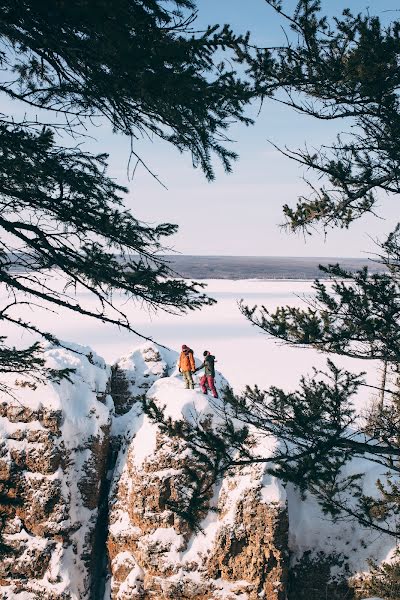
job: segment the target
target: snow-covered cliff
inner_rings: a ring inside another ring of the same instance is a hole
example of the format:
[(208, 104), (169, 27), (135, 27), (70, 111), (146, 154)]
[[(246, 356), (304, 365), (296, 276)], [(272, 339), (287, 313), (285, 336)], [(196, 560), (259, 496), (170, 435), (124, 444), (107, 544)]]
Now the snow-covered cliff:
[[(14, 398), (3, 397), (0, 407), (0, 600), (111, 600), (152, 599), (319, 600), (326, 597), (336, 600), (354, 598), (347, 579), (366, 569), (369, 556), (379, 560), (389, 557), (393, 542), (348, 523), (331, 524), (311, 497), (304, 501), (290, 485), (285, 489), (258, 464), (226, 473), (215, 485), (205, 462), (182, 439), (170, 437), (141, 410), (143, 394), (173, 420), (201, 421), (211, 428), (218, 427), (221, 404), (198, 389), (186, 390), (176, 368), (177, 353), (146, 342), (110, 367), (88, 348), (75, 346), (71, 349), (47, 348), (47, 364), (56, 369), (71, 367), (77, 369), (69, 381), (16, 389)], [(374, 467), (367, 472), (366, 481), (371, 484), (378, 475)], [(219, 390), (227, 383), (219, 372), (215, 380)], [(262, 450), (268, 455), (273, 451), (273, 442)], [(187, 519), (188, 513), (196, 516), (195, 522)]]
[[(129, 423), (115, 469), (110, 497), (110, 520), (108, 544), (111, 572), (107, 598), (122, 600), (134, 598), (156, 598), (160, 600), (180, 598), (243, 598), (254, 599), (262, 597), (280, 600), (285, 598), (288, 556), (287, 547), (287, 516), (285, 492), (278, 483), (265, 475), (263, 466), (252, 466), (227, 476), (217, 485), (213, 485), (206, 467), (182, 440), (170, 438), (141, 411), (140, 404), (133, 402), (130, 412), (119, 418)], [(213, 428), (218, 422), (215, 400), (203, 395), (199, 389), (185, 390), (176, 368), (177, 354), (144, 347), (141, 352), (143, 360), (139, 360), (137, 352), (119, 362), (121, 369), (128, 367), (127, 377), (132, 383), (130, 388), (133, 398), (138, 392), (136, 370), (147, 358), (146, 371), (151, 381), (156, 373), (164, 374), (146, 392), (171, 420), (201, 420)], [(188, 510), (199, 515), (200, 529), (190, 525), (183, 515)], [(227, 384), (221, 374), (216, 374), (217, 389)]]
[(40, 384), (34, 390), (26, 386), (15, 391), (14, 398), (4, 397), (0, 405), (0, 525), (1, 544), (0, 577), (0, 596), (1, 600), (22, 599), (26, 600), (85, 599), (93, 595), (93, 573), (97, 572), (97, 549), (98, 505), (105, 473), (109, 439), (111, 398), (107, 396), (109, 371), (104, 362), (88, 348), (73, 346), (78, 353), (65, 349), (47, 349), (46, 356), (48, 366), (57, 369), (76, 368), (70, 382), (65, 380), (58, 384)]

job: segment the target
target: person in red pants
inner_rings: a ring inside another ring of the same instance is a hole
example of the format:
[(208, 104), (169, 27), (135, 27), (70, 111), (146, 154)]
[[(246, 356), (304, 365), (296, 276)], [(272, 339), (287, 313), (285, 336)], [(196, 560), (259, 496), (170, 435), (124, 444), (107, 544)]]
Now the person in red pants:
[(215, 356), (211, 355), (209, 351), (203, 351), (204, 360), (202, 364), (197, 368), (195, 372), (204, 368), (205, 372), (200, 381), (200, 386), (204, 394), (207, 394), (209, 388), (214, 398), (218, 398), (218, 394), (215, 385), (215, 369), (214, 365), (215, 361)]

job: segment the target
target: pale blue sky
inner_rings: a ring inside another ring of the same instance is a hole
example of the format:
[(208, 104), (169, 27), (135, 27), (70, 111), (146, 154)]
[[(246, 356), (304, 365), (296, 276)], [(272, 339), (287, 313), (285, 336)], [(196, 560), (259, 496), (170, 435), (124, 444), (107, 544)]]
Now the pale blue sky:
[[(234, 126), (229, 134), (234, 141), (233, 146), (240, 156), (231, 175), (227, 175), (218, 167), (216, 182), (208, 183), (201, 172), (192, 168), (190, 155), (181, 155), (173, 148), (157, 139), (152, 143), (145, 139), (136, 141), (135, 150), (167, 186), (168, 191), (161, 187), (142, 167), (138, 168), (133, 182), (127, 180), (127, 166), (129, 155), (129, 141), (121, 135), (113, 135), (106, 125), (92, 131), (98, 140), (89, 143), (87, 147), (96, 151), (110, 152), (110, 175), (130, 188), (125, 202), (137, 218), (153, 223), (169, 221), (179, 224), (179, 233), (169, 240), (172, 248), (184, 254), (303, 256), (358, 256), (375, 249), (372, 239), (383, 238), (399, 219), (398, 199), (382, 197), (381, 218), (367, 217), (359, 221), (348, 231), (332, 231), (326, 239), (321, 233), (305, 240), (301, 235), (286, 234), (279, 226), (283, 219), (281, 207), (284, 203), (295, 204), (298, 196), (305, 190), (301, 169), (294, 163), (274, 150), (268, 143), (268, 139), (281, 146), (302, 147), (306, 141), (310, 148), (331, 141), (336, 133), (336, 125), (321, 123), (295, 113), (271, 101), (266, 101), (259, 116), (257, 105), (248, 110), (257, 118), (254, 127)], [(230, 23), (237, 31), (250, 30), (255, 41), (261, 45), (275, 44), (283, 40), (282, 22), (263, 0), (198, 0), (199, 29), (208, 23)], [(397, 17), (395, 13), (381, 12), (398, 8), (398, 0), (323, 0), (324, 7), (330, 12), (341, 12), (347, 5), (355, 12), (369, 7), (370, 12), (379, 14), (385, 19)], [(293, 8), (296, 0), (286, 0), (286, 6)]]
[[(283, 222), (281, 208), (284, 203), (294, 204), (305, 185), (301, 179), (302, 171), (297, 165), (272, 149), (267, 140), (272, 140), (281, 146), (300, 147), (306, 142), (312, 147), (331, 140), (336, 133), (336, 125), (321, 124), (272, 102), (266, 102), (253, 128), (234, 127), (231, 133), (236, 151), (240, 154), (240, 160), (235, 164), (233, 173), (227, 176), (219, 169), (216, 181), (209, 184), (200, 172), (192, 168), (189, 156), (183, 156), (162, 142), (138, 142), (136, 149), (169, 188), (167, 192), (142, 169), (138, 169), (135, 180), (128, 184), (130, 189), (128, 204), (139, 218), (152, 222), (169, 220), (179, 224), (180, 228), (172, 243), (175, 250), (188, 254), (340, 256), (359, 256), (376, 248), (371, 238), (382, 238), (391, 230), (399, 215), (397, 200), (393, 198), (383, 198), (380, 213), (383, 219), (368, 217), (358, 222), (348, 231), (333, 231), (326, 238), (320, 233), (305, 241), (302, 235), (286, 234), (278, 225)], [(238, 30), (249, 29), (259, 45), (275, 43), (282, 39), (281, 22), (263, 0), (198, 0), (199, 24), (229, 22)], [(355, 12), (369, 7), (370, 13), (379, 13), (384, 19), (397, 15), (381, 11), (398, 8), (398, 0), (371, 0), (367, 3), (361, 0), (326, 0), (324, 4), (330, 12), (339, 11), (348, 6)], [(111, 172), (119, 179), (125, 179), (128, 147), (121, 136), (109, 141), (111, 156)], [(291, 0), (286, 4), (293, 7), (296, 3)]]

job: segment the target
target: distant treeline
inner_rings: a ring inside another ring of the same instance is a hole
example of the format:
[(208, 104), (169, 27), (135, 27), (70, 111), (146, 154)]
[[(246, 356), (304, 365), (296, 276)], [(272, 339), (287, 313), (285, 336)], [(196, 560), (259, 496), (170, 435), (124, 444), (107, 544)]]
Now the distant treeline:
[[(338, 263), (349, 271), (355, 271), (367, 265), (371, 273), (377, 273), (385, 271), (385, 266), (367, 259), (327, 257), (281, 257), (239, 256), (206, 256), (184, 255), (164, 255), (165, 259), (173, 271), (183, 278), (187, 278), (200, 280), (205, 279), (227, 279), (231, 280), (250, 279), (290, 279), (311, 280), (317, 278), (326, 278), (325, 274), (318, 269), (319, 264), (325, 265)], [(15, 264), (15, 269), (29, 271), (32, 265), (29, 258), (21, 253), (16, 253), (15, 255), (7, 254), (7, 260)]]
[(355, 271), (367, 265), (372, 274), (385, 271), (385, 267), (367, 259), (324, 257), (287, 257), (233, 256), (205, 256), (171, 255), (166, 257), (172, 269), (184, 278), (203, 279), (228, 279), (232, 280), (247, 279), (305, 279), (326, 278), (325, 274), (318, 269), (318, 265), (339, 264), (350, 271)]

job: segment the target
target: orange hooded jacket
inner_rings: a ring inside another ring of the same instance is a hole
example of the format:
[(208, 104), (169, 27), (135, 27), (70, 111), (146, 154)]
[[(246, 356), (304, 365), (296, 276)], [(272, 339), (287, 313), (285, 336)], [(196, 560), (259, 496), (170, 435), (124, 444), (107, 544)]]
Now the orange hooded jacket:
[(194, 371), (195, 369), (195, 362), (192, 350), (188, 348), (188, 349), (181, 352), (179, 362), (179, 368), (183, 371)]

